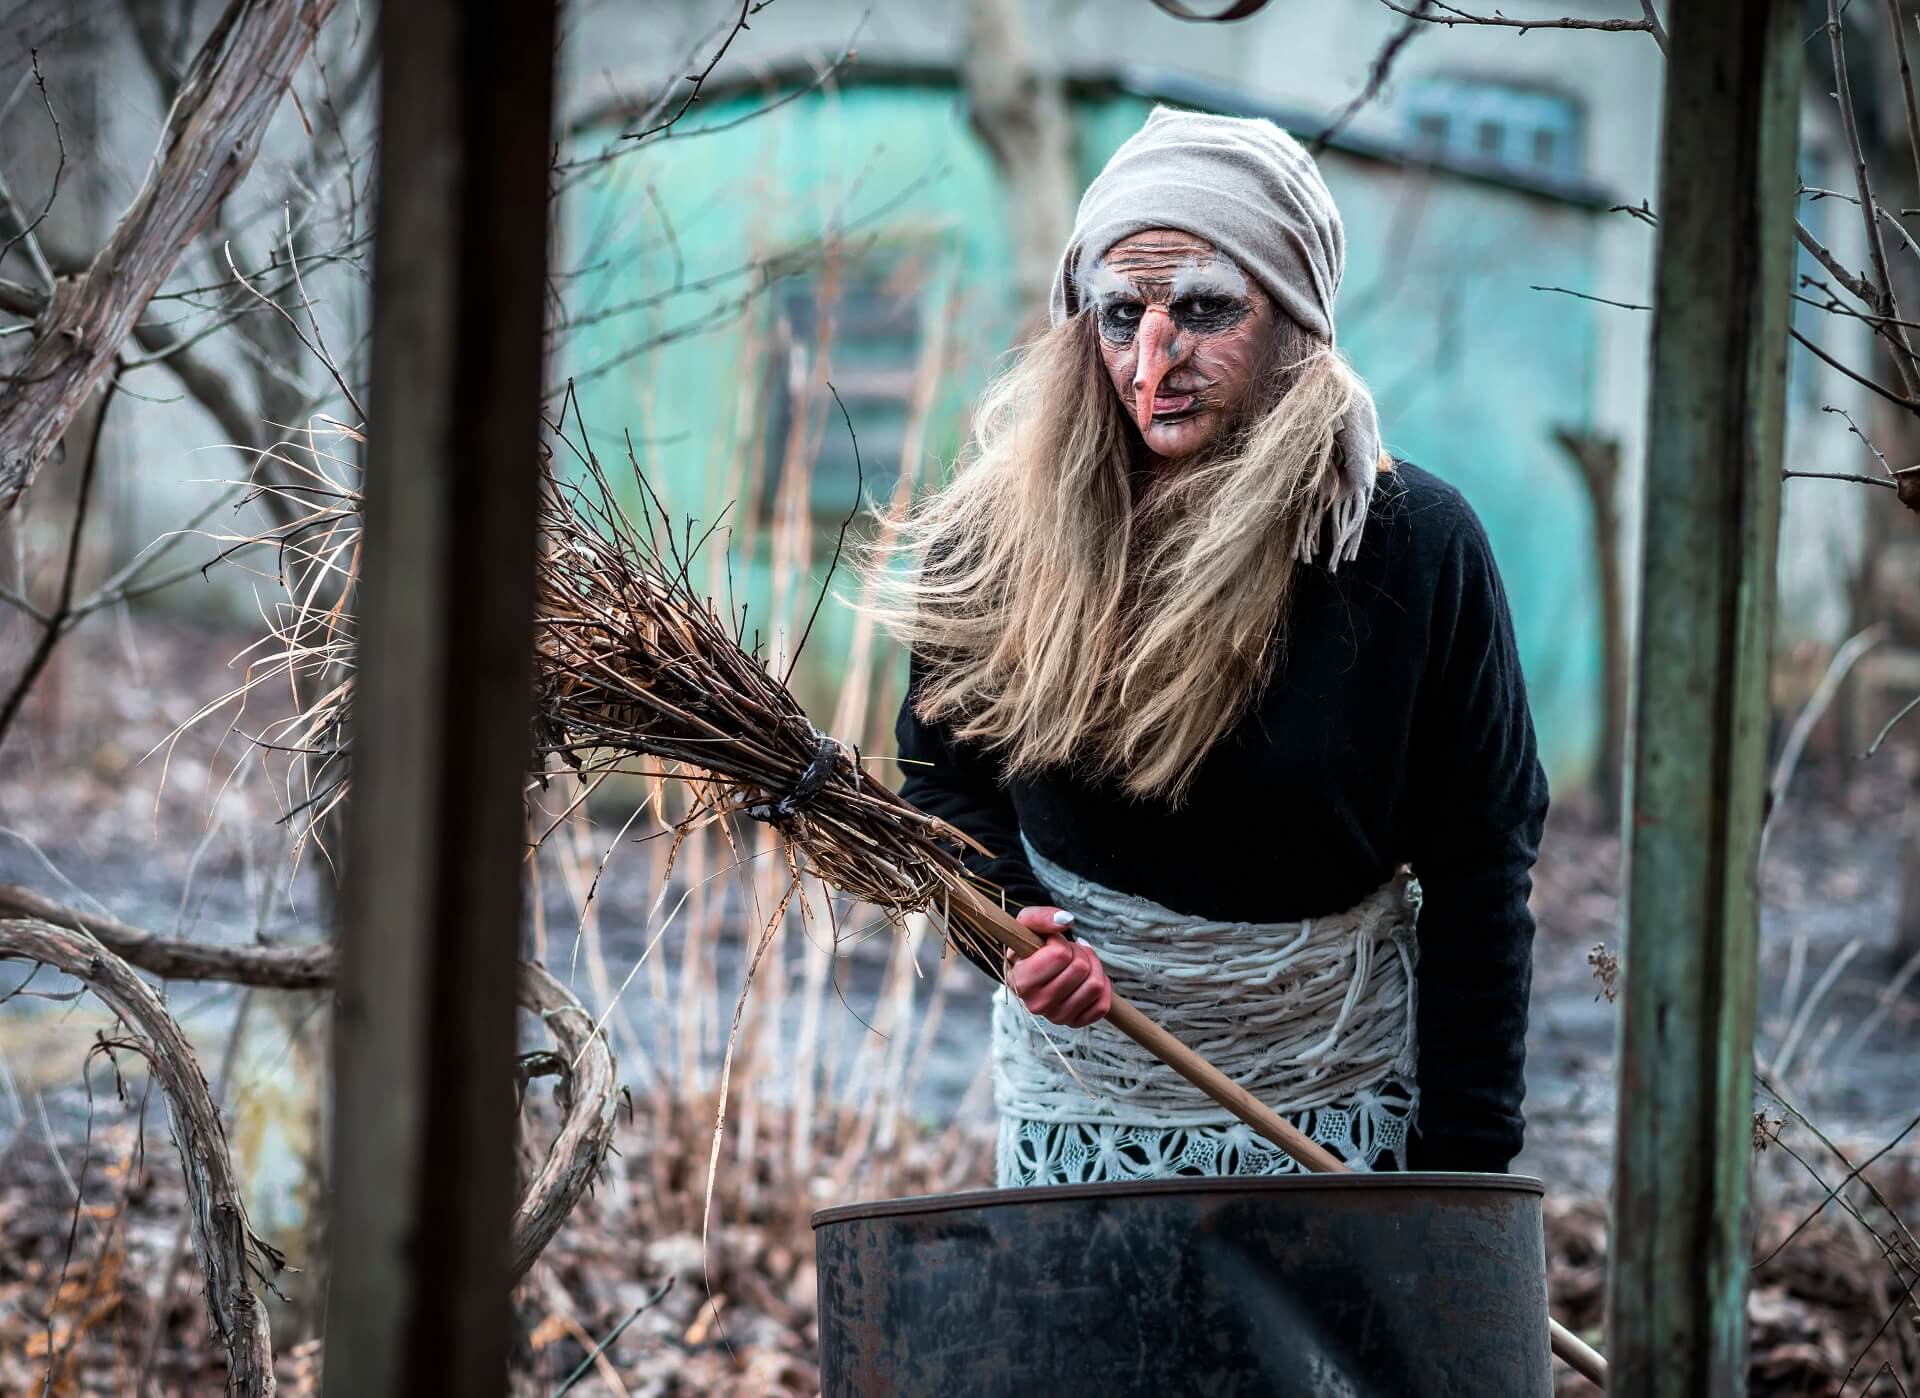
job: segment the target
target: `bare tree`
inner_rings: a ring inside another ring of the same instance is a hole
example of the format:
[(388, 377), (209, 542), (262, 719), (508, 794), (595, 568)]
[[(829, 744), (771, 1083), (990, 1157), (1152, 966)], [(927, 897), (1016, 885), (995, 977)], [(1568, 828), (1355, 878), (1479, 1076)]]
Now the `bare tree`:
[(1047, 302), (1055, 261), (1070, 232), (1073, 188), (1070, 158), (1071, 129), (1059, 74), (1046, 68), (1032, 46), (1032, 26), (1020, 0), (971, 0), (968, 11), (968, 38), (963, 73), (971, 123), (992, 156), (1006, 184), (1012, 224), (1015, 286), (1019, 305), (1042, 308)]
[(35, 324), (32, 347), (0, 392), (0, 517), (12, 509), (175, 267), (186, 245), (201, 231), (251, 164), (269, 120), (334, 0), (232, 0), (179, 84), (150, 174), (114, 232), (81, 275), (56, 279)]

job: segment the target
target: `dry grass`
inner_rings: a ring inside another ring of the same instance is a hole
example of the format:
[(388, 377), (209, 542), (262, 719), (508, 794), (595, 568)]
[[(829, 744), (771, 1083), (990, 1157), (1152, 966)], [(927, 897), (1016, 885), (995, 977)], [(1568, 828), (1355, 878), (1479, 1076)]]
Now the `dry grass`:
[[(1876, 1168), (1877, 1188), (1899, 1213), (1880, 1212), (1860, 1185), (1847, 1189), (1847, 1203), (1820, 1207), (1825, 1190), (1797, 1187), (1763, 1159), (1755, 1257), (1748, 1308), (1750, 1335), (1749, 1392), (1758, 1398), (1864, 1398), (1913, 1392), (1920, 1377), (1920, 1317), (1910, 1290), (1918, 1273), (1898, 1215), (1920, 1208), (1920, 1160), (1910, 1153)], [(1608, 1207), (1604, 1198), (1549, 1196), (1547, 1207), (1549, 1287), (1555, 1313), (1581, 1333), (1596, 1333), (1603, 1321)], [(1558, 1372), (1556, 1392), (1570, 1398), (1592, 1394), (1591, 1386), (1564, 1370)], [(1767, 1157), (1778, 1157), (1779, 1145), (1771, 1145)]]

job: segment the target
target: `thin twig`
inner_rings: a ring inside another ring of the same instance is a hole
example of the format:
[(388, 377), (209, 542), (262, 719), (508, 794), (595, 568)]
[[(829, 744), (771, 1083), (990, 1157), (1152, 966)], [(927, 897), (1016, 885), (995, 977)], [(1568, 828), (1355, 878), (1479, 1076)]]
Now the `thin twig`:
[(1920, 1127), (1919, 1115), (1871, 1155), (1849, 1169), (1839, 1182), (1828, 1187), (1822, 1200), (1796, 1224), (1779, 1243), (1752, 1264), (1750, 1270), (1757, 1270), (1770, 1262), (1823, 1213), (1828, 1203), (1833, 1202), (1844, 1188), (1858, 1178), (1877, 1161), (1893, 1150), (1910, 1134)]
[[(1920, 257), (1920, 243), (1893, 211), (1876, 203), (1875, 210), (1876, 216), (1896, 232), (1911, 251)], [(1859, 196), (1801, 183), (1798, 193), (1814, 196), (1813, 203), (1826, 199), (1836, 199), (1860, 209)]]
[(622, 139), (640, 141), (674, 126), (699, 99), (701, 89), (739, 34), (748, 28), (748, 17), (771, 0), (762, 0), (758, 6), (751, 0), (742, 0), (740, 13), (702, 71), (697, 74), (687, 75), (686, 81), (691, 85), (687, 95), (671, 115), (639, 132), (625, 134)]
[(1790, 469), (1783, 471), (1783, 479), (1810, 478), (1843, 481), (1897, 490), (1897, 483), (1890, 479), (1865, 475), (1856, 473), (1811, 471)]
[(1375, 56), (1365, 86), (1308, 142), (1308, 150), (1317, 160), (1327, 145), (1352, 119), (1357, 113), (1376, 97), (1390, 75), (1393, 64), (1407, 44), (1421, 30), (1421, 21), (1426, 18), (1433, 0), (1416, 0), (1413, 13), (1408, 15), (1400, 29), (1390, 36)]
[(1920, 402), (1895, 391), (1842, 363), (1797, 329), (1789, 326), (1789, 334), (1793, 339), (1829, 366), (1860, 385), (1867, 388), (1900, 407), (1909, 410), (1920, 408)]
[(37, 50), (30, 51), (31, 77), (38, 90), (52, 127), (58, 150), (57, 164), (46, 200), (39, 213), (29, 222), (25, 222), (17, 233), (0, 246), (0, 266), (16, 245), (25, 241), (51, 291), (54, 281), (47, 261), (32, 241), (33, 233), (47, 217), (56, 201), (61, 178), (66, 162), (66, 153), (60, 125), (38, 64)]
[(1892, 318), (1847, 305), (1836, 297), (1828, 286), (1814, 277), (1801, 276), (1801, 285), (1815, 287), (1825, 293), (1827, 299), (1822, 302), (1797, 291), (1792, 294), (1794, 300), (1826, 313), (1844, 316), (1865, 322), (1871, 330), (1877, 331), (1881, 325), (1895, 324), (1907, 329), (1920, 329), (1920, 321)]
[(107, 382), (82, 470), (59, 592), (53, 609), (47, 614), (34, 649), (4, 703), (0, 703), (0, 745), (4, 740), (27, 695), (46, 666), (54, 648), (73, 620), (71, 604), (83, 531), (87, 516), (109, 409), (120, 384), (117, 375)]
[(1886, 623), (1877, 623), (1861, 630), (1837, 649), (1819, 683), (1790, 728), (1780, 750), (1767, 789), (1767, 800), (1756, 858), (1763, 859), (1771, 829), (1782, 806), (1808, 737), (1831, 704), (1846, 676), (1859, 659), (1887, 638), (1889, 631)]
[(1849, 411), (1842, 407), (1828, 404), (1822, 406), (1822, 412), (1839, 416), (1847, 423), (1850, 433), (1860, 439), (1891, 478), (1898, 474), (1887, 460), (1884, 454), (1857, 424)]
[[(1840, 0), (1829, 0), (1827, 29), (1835, 78), (1835, 96), (1845, 140), (1852, 162), (1871, 260), (1877, 280), (1874, 308), (1896, 318), (1899, 314), (1898, 301), (1888, 264), (1865, 155), (1863, 150), (1846, 65)], [(1905, 393), (1912, 397), (1916, 387), (1913, 351), (1902, 330), (1888, 332), (1896, 352), (1893, 359)]]
[[(331, 355), (326, 350), (323, 342), (310, 341), (294, 316), (270, 296), (260, 291), (241, 273), (234, 260), (231, 243), (223, 244), (223, 255), (236, 281), (266, 306), (282, 316), (303, 345), (327, 370), (349, 404), (363, 422), (366, 418), (365, 411)], [(289, 252), (292, 257), (291, 233), (289, 229)], [(313, 326), (317, 337), (319, 332), (317, 322)], [(307, 305), (308, 312), (311, 319), (311, 306)]]
[(554, 1391), (552, 1398), (561, 1398), (578, 1384), (594, 1367), (600, 1358), (638, 1316), (663, 1299), (671, 1291), (676, 1279), (670, 1275), (663, 1284), (642, 1301), (603, 1338), (593, 1348), (581, 1362)]
[(841, 521), (833, 554), (805, 626), (788, 662), (782, 683), (788, 682), (807, 642), (842, 556), (848, 530), (863, 505), (864, 470), (858, 447), (857, 436), (847, 409), (835, 386), (829, 380), (827, 386), (842, 414), (849, 436), (855, 461), (856, 479), (848, 511)]
[(1624, 309), (1639, 311), (1652, 310), (1651, 306), (1635, 303), (1628, 303), (1556, 286), (1530, 285), (1529, 289), (1537, 291), (1559, 293)]
[(1897, 711), (1880, 730), (1866, 751), (1862, 754), (1863, 758), (1874, 756), (1893, 729), (1897, 725), (1920, 706), (1920, 696), (1916, 696)]
[(1893, 37), (1910, 152), (1915, 164), (1916, 188), (1920, 188), (1920, 106), (1916, 106), (1916, 99), (1904, 28), (1904, 20), (1900, 13), (1899, 0), (1886, 0), (1889, 29)]

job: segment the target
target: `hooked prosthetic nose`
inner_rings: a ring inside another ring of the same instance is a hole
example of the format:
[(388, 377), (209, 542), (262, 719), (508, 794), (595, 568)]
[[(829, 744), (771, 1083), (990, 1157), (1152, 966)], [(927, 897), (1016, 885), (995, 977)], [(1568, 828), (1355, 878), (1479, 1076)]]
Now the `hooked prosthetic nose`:
[(1179, 425), (1228, 408), (1238, 400), (1264, 337), (1257, 333), (1264, 319), (1255, 313), (1264, 303), (1236, 265), (1202, 240), (1168, 231), (1136, 235), (1119, 243), (1081, 279), (1085, 299), (1096, 318), (1104, 356), (1142, 437), (1154, 448), (1194, 435)]
[[(1135, 340), (1136, 360), (1133, 382), (1135, 420), (1144, 435), (1154, 420), (1160, 387), (1170, 371), (1191, 353), (1191, 339), (1183, 343), (1174, 325), (1170, 311), (1163, 306), (1149, 305), (1143, 309)], [(1173, 411), (1190, 402), (1192, 394), (1180, 399), (1176, 394), (1166, 406)]]

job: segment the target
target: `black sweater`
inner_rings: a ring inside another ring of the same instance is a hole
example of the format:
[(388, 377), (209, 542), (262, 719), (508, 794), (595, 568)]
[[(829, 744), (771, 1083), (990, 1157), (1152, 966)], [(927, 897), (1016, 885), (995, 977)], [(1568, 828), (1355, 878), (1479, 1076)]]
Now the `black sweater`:
[(1503, 587), (1480, 522), (1456, 490), (1422, 469), (1403, 463), (1380, 479), (1358, 557), (1331, 574), (1318, 564), (1301, 569), (1274, 674), (1258, 703), (1207, 757), (1180, 808), (1128, 796), (1110, 780), (1053, 770), (1003, 784), (997, 761), (912, 713), (913, 685), (896, 725), (907, 799), (974, 836), (997, 857), (966, 856), (971, 869), (1004, 888), (1011, 905), (1051, 903), (1020, 848), (1021, 832), (1045, 858), (1103, 885), (1213, 920), (1288, 921), (1347, 910), (1408, 862), (1423, 885), (1417, 976), (1420, 1113), (1408, 1161), (1414, 1169), (1504, 1171), (1523, 1143), (1524, 1046), (1534, 925), (1527, 901), (1548, 799)]

